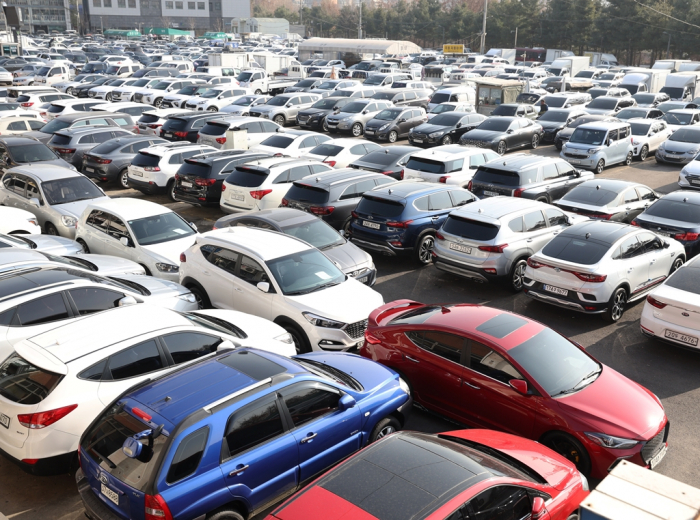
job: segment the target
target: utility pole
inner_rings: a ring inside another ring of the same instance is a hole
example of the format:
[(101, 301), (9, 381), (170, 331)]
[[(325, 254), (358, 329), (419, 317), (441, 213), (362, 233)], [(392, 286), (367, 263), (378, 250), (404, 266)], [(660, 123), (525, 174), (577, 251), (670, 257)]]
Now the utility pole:
[(480, 54), (484, 55), (485, 51), (485, 46), (486, 28), (487, 14), (488, 0), (484, 0), (483, 17), (481, 37), (480, 46)]
[(101, 17), (100, 15), (101, 30), (101, 34), (104, 36), (103, 19), (102, 15)]
[(669, 59), (670, 57), (670, 50), (671, 34), (672, 33), (668, 32), (668, 39), (666, 55), (666, 59)]
[(359, 3), (359, 14), (358, 33), (358, 39), (362, 39), (362, 0), (360, 0)]
[(516, 27), (515, 31), (510, 31), (512, 32), (516, 33), (515, 34), (514, 48), (517, 48), (518, 31), (518, 27)]
[(299, 12), (299, 25), (303, 25), (302, 21), (303, 5), (303, 0), (299, 0), (300, 5)]

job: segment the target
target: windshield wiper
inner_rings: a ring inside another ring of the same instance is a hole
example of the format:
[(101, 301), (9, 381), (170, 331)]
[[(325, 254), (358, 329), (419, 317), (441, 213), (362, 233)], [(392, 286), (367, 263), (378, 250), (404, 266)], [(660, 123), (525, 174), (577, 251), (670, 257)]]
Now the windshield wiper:
[(581, 385), (586, 381), (596, 375), (602, 372), (602, 367), (598, 367), (580, 379), (571, 389), (563, 390), (553, 395), (551, 397), (573, 393), (581, 389)]

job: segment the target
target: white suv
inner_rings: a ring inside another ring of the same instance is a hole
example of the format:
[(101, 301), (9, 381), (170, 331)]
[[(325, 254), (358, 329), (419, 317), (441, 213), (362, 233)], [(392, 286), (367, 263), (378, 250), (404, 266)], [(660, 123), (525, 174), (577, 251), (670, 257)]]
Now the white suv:
[(330, 166), (314, 160), (290, 158), (272, 157), (251, 162), (237, 167), (225, 180), (222, 186), (220, 205), (221, 210), (227, 213), (252, 212), (279, 207), (284, 197), (294, 181), (298, 181), (308, 176), (333, 170)]
[(371, 288), (346, 275), (322, 252), (300, 239), (274, 231), (237, 226), (209, 232), (198, 237), (197, 242), (182, 255), (180, 280), (204, 306), (240, 310), (268, 319), (282, 326), (293, 338), (298, 353), (316, 350), (340, 351), (358, 347), (363, 343), (369, 313), (383, 303), (382, 296)]
[(454, 145), (443, 145), (427, 150), (414, 153), (408, 159), (404, 168), (404, 179), (411, 180), (422, 179), (428, 182), (456, 185), (466, 188), (478, 167), (492, 160), (502, 157), (495, 152), (487, 149)]
[(139, 78), (138, 80), (129, 85), (123, 85), (112, 92), (112, 99), (115, 101), (132, 101), (135, 92), (145, 89), (150, 89), (158, 83), (160, 82), (160, 78)]
[(128, 186), (150, 195), (166, 192), (174, 202), (173, 190), (175, 185), (174, 178), (179, 168), (183, 164), (184, 160), (203, 153), (218, 150), (210, 146), (185, 142), (175, 142), (164, 144), (160, 144), (141, 150), (134, 158), (128, 168)]
[(249, 90), (244, 88), (226, 85), (213, 87), (198, 96), (190, 98), (184, 105), (184, 107), (191, 110), (216, 112), (235, 101), (240, 97), (251, 93)]
[(178, 91), (184, 87), (199, 82), (199, 80), (195, 80), (170, 78), (171, 79), (163, 79), (151, 88), (138, 90), (133, 97), (134, 101), (152, 105), (157, 108), (161, 108), (163, 98), (167, 95)]

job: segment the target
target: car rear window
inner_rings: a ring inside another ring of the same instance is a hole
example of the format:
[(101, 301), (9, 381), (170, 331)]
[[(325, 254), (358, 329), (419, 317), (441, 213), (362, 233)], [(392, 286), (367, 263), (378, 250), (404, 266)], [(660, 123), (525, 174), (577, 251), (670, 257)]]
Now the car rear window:
[(186, 160), (178, 170), (176, 174), (180, 176), (189, 175), (204, 178), (208, 178), (212, 172), (212, 168), (210, 164), (200, 162), (193, 160)]
[(498, 234), (500, 227), (492, 224), (470, 219), (454, 215), (449, 215), (444, 224), (443, 229), (446, 233), (477, 241), (488, 241), (494, 239)]
[(676, 271), (668, 280), (665, 285), (677, 289), (695, 294), (700, 296), (700, 264), (696, 265), (688, 265)]
[(57, 113), (61, 113), (64, 109), (66, 107), (59, 105), (55, 105), (53, 104), (49, 107), (48, 112), (49, 113), (55, 114)]
[(294, 182), (292, 186), (284, 197), (288, 200), (303, 202), (308, 202), (317, 204), (329, 202), (329, 192), (322, 188), (297, 182)]
[(200, 134), (209, 135), (214, 135), (219, 136), (224, 135), (229, 127), (227, 123), (213, 122), (210, 121), (205, 124), (203, 128), (199, 132)]
[(681, 201), (665, 200), (663, 199), (658, 201), (648, 208), (641, 216), (648, 215), (678, 221), (692, 223), (700, 223), (700, 205), (697, 205)]
[(597, 206), (604, 206), (615, 200), (619, 193), (595, 187), (579, 186), (568, 193), (560, 200), (563, 202), (572, 202)]
[(404, 204), (394, 201), (383, 199), (379, 197), (363, 195), (363, 196), (358, 204), (356, 211), (362, 214), (377, 215), (385, 217), (396, 217), (402, 214), (405, 208)]
[(146, 153), (140, 152), (133, 159), (131, 164), (135, 166), (146, 167), (146, 166), (150, 167), (158, 165), (161, 159), (159, 156)]
[(312, 149), (309, 153), (314, 155), (330, 157), (334, 157), (345, 149), (341, 146), (333, 145), (324, 143)]
[(28, 102), (30, 100), (30, 96), (25, 94), (21, 94), (17, 99), (17, 102), (20, 103)]
[(56, 145), (66, 145), (70, 143), (72, 137), (60, 134), (54, 134), (49, 142), (49, 144)]
[(406, 164), (406, 168), (422, 172), (439, 174), (440, 173), (446, 173), (447, 169), (446, 164), (443, 162), (427, 158), (411, 157)]
[(450, 94), (448, 93), (440, 93), (438, 92), (433, 95), (429, 101), (433, 104), (439, 104), (444, 102), (448, 102), (450, 99)]
[(290, 137), (280, 136), (272, 136), (262, 141), (261, 145), (277, 148), (281, 148), (283, 149), (288, 147), (292, 143), (294, 139)]
[[(473, 180), (476, 182), (501, 185), (504, 186), (521, 186), (521, 177), (518, 173), (505, 170), (501, 170), (488, 167), (480, 167), (474, 175)], [(531, 174), (529, 178), (533, 178)]]
[(171, 131), (177, 131), (185, 129), (187, 125), (187, 121), (183, 119), (176, 118), (172, 118), (165, 121), (162, 127), (162, 132)]
[(140, 123), (153, 123), (157, 122), (160, 118), (158, 116), (151, 114), (142, 114), (139, 120), (137, 121)]
[(591, 265), (600, 261), (610, 248), (607, 244), (601, 244), (594, 241), (566, 236), (556, 236), (541, 250), (544, 255), (560, 260), (583, 265)]
[(35, 405), (44, 400), (55, 388), (63, 376), (42, 369), (32, 364), (17, 354), (13, 354), (0, 365), (0, 395), (13, 402), (28, 405)]
[(361, 160), (362, 164), (381, 166), (388, 166), (392, 164), (397, 158), (397, 156), (383, 151), (375, 151), (363, 156)]
[(245, 167), (237, 167), (225, 180), (226, 183), (243, 187), (257, 187), (261, 185), (267, 177), (270, 171), (266, 170), (256, 169)]

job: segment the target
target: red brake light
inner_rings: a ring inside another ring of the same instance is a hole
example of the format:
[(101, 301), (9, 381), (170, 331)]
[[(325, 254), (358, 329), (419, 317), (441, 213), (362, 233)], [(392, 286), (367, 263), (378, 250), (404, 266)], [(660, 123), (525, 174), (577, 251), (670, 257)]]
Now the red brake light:
[(527, 259), (527, 263), (531, 268), (536, 269), (543, 267), (545, 267), (545, 264), (543, 264), (534, 260), (531, 257)]
[(649, 295), (648, 297), (647, 295), (646, 301), (651, 305), (657, 308), (662, 309), (668, 304), (661, 302), (658, 300)]
[(324, 164), (327, 164), (332, 167), (335, 167), (336, 163), (336, 161), (323, 161)]
[[(188, 133), (187, 132), (177, 131), (179, 132), (174, 132), (174, 136), (184, 138), (186, 138)], [(162, 130), (161, 131), (162, 133)]]
[(516, 197), (521, 197), (522, 193), (526, 190), (523, 188), (519, 188), (515, 190), (514, 189), (513, 196)]
[(439, 183), (446, 183), (447, 179), (451, 176), (447, 175), (449, 176), (441, 176), (439, 179)]
[[(186, 254), (183, 252), (182, 251), (179, 258), (181, 263), (185, 263), (186, 261)], [(216, 229), (216, 227), (213, 228)]]
[(354, 218), (358, 218), (359, 216), (355, 211), (351, 211), (351, 216)]
[(145, 495), (145, 511), (144, 520), (174, 520), (165, 501), (161, 495)]
[(198, 178), (196, 179), (195, 180), (195, 184), (199, 186), (211, 186), (215, 184), (216, 183), (216, 179), (208, 179)]
[(283, 207), (288, 207), (289, 205), (289, 201), (285, 198), (283, 198), (280, 206)]
[(636, 220), (633, 220), (630, 224), (633, 226), (639, 227), (639, 225)]
[(316, 215), (329, 215), (334, 211), (334, 207), (332, 206), (323, 207), (321, 206), (311, 206), (309, 209), (310, 212)]
[(221, 189), (222, 193), (223, 192), (227, 189), (226, 188), (225, 184), (222, 184)]
[(21, 414), (17, 416), (19, 424), (29, 429), (41, 429), (51, 425), (67, 415), (79, 406), (75, 404), (60, 408), (43, 412), (28, 414)]
[(150, 422), (152, 418), (153, 417), (142, 410), (138, 408), (134, 407), (133, 409), (132, 407), (132, 413), (136, 416), (142, 419), (147, 422)]
[(504, 249), (509, 246), (507, 245), (509, 244), (501, 244), (503, 245), (489, 246), (479, 246), (479, 250), (488, 252), (497, 253), (503, 253)]
[(599, 215), (596, 215), (597, 218), (604, 220), (608, 220), (612, 218), (613, 216), (613, 214), (603, 214)]
[(265, 190), (259, 190), (251, 191), (250, 194), (253, 198), (257, 200), (261, 200), (264, 196), (272, 192), (272, 190), (271, 189), (267, 189)]
[(56, 151), (60, 154), (71, 154), (75, 153), (76, 149), (61, 148), (57, 148)]
[(404, 170), (403, 168), (400, 172), (400, 179), (403, 180), (404, 178)]
[(391, 171), (382, 171), (381, 173), (385, 175), (390, 175), (394, 173)]
[(161, 171), (159, 167), (160, 166), (147, 166), (143, 168), (145, 169), (143, 170), (148, 171)]
[(161, 127), (159, 126), (163, 126), (160, 124), (148, 124), (150, 125), (146, 125), (150, 128), (155, 129)]
[(439, 240), (444, 240), (444, 236), (440, 233), (438, 231), (436, 234), (436, 238)]
[(217, 137), (216, 140), (217, 143), (220, 144), (225, 144), (227, 140), (227, 138), (225, 137)]
[(407, 220), (409, 221), (400, 222), (392, 221), (386, 222), (386, 226), (388, 227), (399, 228), (408, 228), (408, 226), (414, 221), (412, 220)]
[(469, 182), (468, 181), (467, 190), (472, 191), (472, 188), (473, 184), (471, 180)]
[(586, 273), (582, 273), (571, 271), (569, 271), (582, 281), (588, 282), (599, 283), (603, 282), (607, 279), (607, 275), (598, 275)]
[(377, 344), (381, 343), (381, 340), (377, 338), (373, 335), (367, 331), (366, 330), (364, 336), (366, 342), (372, 344)]
[(20, 104), (22, 105), (20, 106), (25, 107), (29, 107), (33, 106), (34, 103), (32, 102), (25, 102)]
[(685, 232), (685, 233), (676, 234), (674, 235), (674, 239), (678, 240), (689, 241), (693, 241), (698, 239), (700, 235), (700, 233)]

